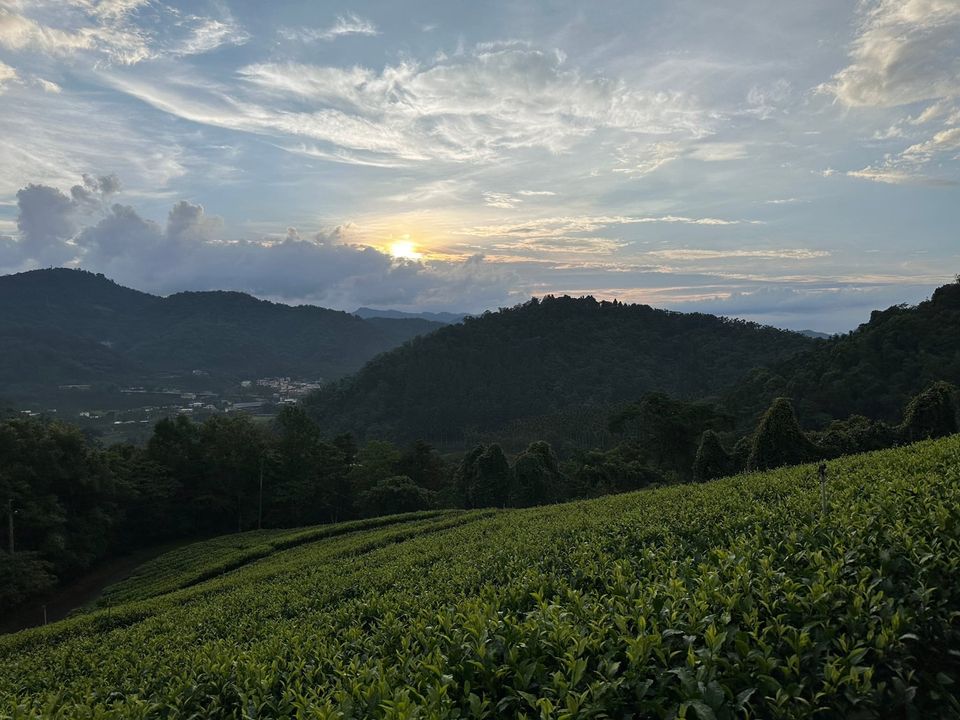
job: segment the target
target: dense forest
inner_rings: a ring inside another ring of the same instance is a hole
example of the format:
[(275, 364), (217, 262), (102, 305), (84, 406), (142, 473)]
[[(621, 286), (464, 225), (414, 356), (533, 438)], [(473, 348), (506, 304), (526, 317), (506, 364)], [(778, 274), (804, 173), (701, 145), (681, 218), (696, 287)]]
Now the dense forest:
[(755, 372), (726, 399), (726, 404), (748, 418), (755, 417), (776, 396), (786, 396), (794, 399), (799, 414), (807, 425), (822, 427), (832, 419), (854, 413), (894, 421), (906, 401), (929, 383), (939, 380), (960, 383), (960, 279), (958, 275), (957, 282), (937, 288), (930, 299), (913, 306), (901, 305), (873, 312), (869, 321), (852, 332), (814, 344), (804, 352)]
[(475, 318), (412, 341), (371, 361), (359, 372), (312, 395), (304, 404), (324, 429), (399, 440), (421, 437), (437, 442), (496, 442), (513, 447), (548, 438), (562, 455), (617, 440), (607, 432), (607, 417), (654, 390), (679, 399), (712, 399), (741, 433), (750, 430), (775, 397), (790, 397), (804, 427), (823, 429), (831, 420), (858, 414), (895, 423), (908, 399), (936, 380), (960, 383), (960, 282), (938, 288), (930, 299), (914, 307), (898, 306), (873, 313), (870, 320), (854, 331), (825, 340), (707, 315), (674, 313), (642, 306), (595, 301), (591, 298), (549, 297)]
[(591, 298), (549, 297), (487, 314), (415, 339), (370, 361), (360, 372), (315, 394), (304, 403), (317, 422), (329, 432), (351, 431), (360, 436), (405, 440), (421, 437), (437, 441), (465, 439), (473, 432), (495, 430), (516, 419), (557, 415), (571, 408), (608, 408), (641, 397), (645, 392), (658, 391), (685, 398), (713, 397), (731, 388), (751, 370), (781, 361), (818, 342), (798, 333), (702, 314), (685, 314), (616, 302), (601, 302)]
[(200, 370), (208, 374), (213, 382), (276, 376), (334, 379), (360, 368), (365, 361), (417, 335), (439, 328), (441, 324), (419, 319), (359, 318), (351, 314), (312, 306), (295, 307), (264, 301), (239, 292), (185, 292), (162, 298), (119, 286), (101, 275), (63, 268), (34, 271), (0, 277), (0, 342), (5, 350), (0, 359), (0, 391), (6, 398), (27, 394), (37, 386), (99, 382), (141, 384), (158, 378)]

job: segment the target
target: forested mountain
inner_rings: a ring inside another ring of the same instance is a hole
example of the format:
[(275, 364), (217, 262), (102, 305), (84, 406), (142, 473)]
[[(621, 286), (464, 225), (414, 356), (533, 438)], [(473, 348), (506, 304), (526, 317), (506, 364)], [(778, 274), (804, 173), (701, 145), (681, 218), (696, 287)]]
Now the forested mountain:
[(726, 404), (751, 421), (777, 396), (791, 397), (804, 424), (814, 426), (855, 413), (876, 419), (896, 421), (909, 398), (934, 381), (960, 382), (960, 281), (937, 288), (930, 299), (915, 306), (900, 305), (873, 312), (869, 321), (852, 332), (815, 343), (806, 351), (754, 373), (727, 398)]
[(326, 430), (348, 430), (367, 437), (459, 439), (470, 431), (495, 429), (517, 419), (550, 415), (572, 408), (616, 406), (654, 390), (689, 398), (715, 397), (745, 378), (749, 370), (783, 360), (818, 342), (795, 333), (705, 314), (686, 314), (587, 298), (549, 297), (465, 320), (462, 324), (449, 326), (378, 357), (353, 376), (307, 399), (308, 409)]
[(0, 389), (7, 394), (19, 387), (98, 382), (142, 382), (152, 377), (202, 371), (215, 378), (231, 379), (281, 375), (333, 379), (355, 370), (372, 357), (415, 336), (439, 328), (442, 324), (416, 319), (362, 319), (348, 313), (309, 306), (294, 307), (263, 301), (239, 292), (183, 292), (163, 298), (122, 287), (100, 275), (69, 269), (47, 269), (0, 277), (0, 343), (5, 350), (0, 358)]

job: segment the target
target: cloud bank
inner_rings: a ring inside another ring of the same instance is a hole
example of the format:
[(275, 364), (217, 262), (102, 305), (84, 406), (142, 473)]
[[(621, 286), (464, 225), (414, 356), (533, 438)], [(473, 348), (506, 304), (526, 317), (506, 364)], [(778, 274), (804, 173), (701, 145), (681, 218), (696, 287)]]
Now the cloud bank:
[(142, 217), (132, 206), (108, 201), (120, 188), (115, 176), (86, 176), (68, 192), (46, 185), (31, 184), (18, 191), (18, 237), (0, 236), (0, 271), (51, 266), (79, 266), (99, 272), (136, 288), (164, 294), (183, 290), (237, 289), (270, 299), (351, 309), (363, 305), (384, 305), (404, 307), (464, 307), (473, 312), (515, 299), (520, 282), (512, 269), (489, 264), (479, 253), (455, 262), (436, 261), (425, 263), (397, 259), (370, 245), (354, 240), (357, 230), (348, 224), (304, 238), (295, 228), (288, 228), (285, 234), (247, 239), (226, 239), (222, 219), (207, 214), (202, 206), (185, 201), (175, 202), (163, 224)]

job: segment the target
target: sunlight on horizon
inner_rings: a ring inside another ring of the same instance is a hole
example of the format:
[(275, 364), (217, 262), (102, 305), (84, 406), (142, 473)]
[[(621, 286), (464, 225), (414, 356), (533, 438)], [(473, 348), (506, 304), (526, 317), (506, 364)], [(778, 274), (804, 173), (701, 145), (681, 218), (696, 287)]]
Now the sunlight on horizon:
[(390, 243), (389, 247), (390, 253), (395, 259), (412, 260), (420, 260), (424, 254), (417, 251), (417, 247), (415, 243), (407, 238), (409, 237), (404, 235), (404, 239), (394, 241)]

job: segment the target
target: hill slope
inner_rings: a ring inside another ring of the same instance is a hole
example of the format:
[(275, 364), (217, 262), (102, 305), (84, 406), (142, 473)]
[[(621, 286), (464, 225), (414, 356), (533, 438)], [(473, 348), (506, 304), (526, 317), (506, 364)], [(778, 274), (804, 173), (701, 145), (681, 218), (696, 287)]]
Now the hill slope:
[(592, 298), (550, 298), (464, 320), (463, 324), (446, 327), (376, 358), (355, 375), (307, 400), (308, 407), (321, 426), (331, 430), (350, 430), (362, 435), (403, 439), (459, 438), (470, 428), (489, 430), (513, 420), (559, 412), (568, 407), (603, 406), (638, 399), (644, 392), (658, 390), (685, 397), (713, 396), (741, 380), (750, 369), (781, 360), (817, 342), (800, 334), (704, 314), (683, 314), (640, 306), (596, 301)]
[(142, 718), (162, 706), (167, 717), (516, 717), (739, 717), (808, 718), (814, 708), (825, 717), (958, 716), (957, 690), (960, 588), (954, 580), (960, 567), (960, 436), (949, 439), (835, 461), (829, 465), (829, 509), (823, 516), (814, 467), (806, 466), (570, 504), (514, 511), (483, 511), (431, 517), (339, 534), (278, 552), (205, 582), (0, 639), (0, 714)]
[(29, 386), (103, 382), (143, 382), (151, 378), (202, 370), (216, 378), (231, 379), (289, 375), (304, 378), (337, 378), (360, 367), (366, 360), (415, 336), (439, 328), (442, 324), (419, 320), (363, 320), (351, 314), (310, 306), (295, 307), (263, 301), (237, 292), (187, 292), (163, 298), (122, 287), (99, 275), (68, 269), (48, 269), (0, 277), (0, 341), (5, 349), (0, 362), (0, 390)]
[(898, 421), (907, 401), (932, 382), (943, 380), (960, 385), (960, 282), (939, 287), (930, 299), (915, 306), (897, 306), (873, 312), (869, 321), (852, 332), (817, 343), (804, 352), (755, 373), (729, 397), (729, 404), (749, 417), (758, 414), (777, 396), (793, 397), (799, 414), (810, 424), (819, 424), (854, 413), (891, 422)]

